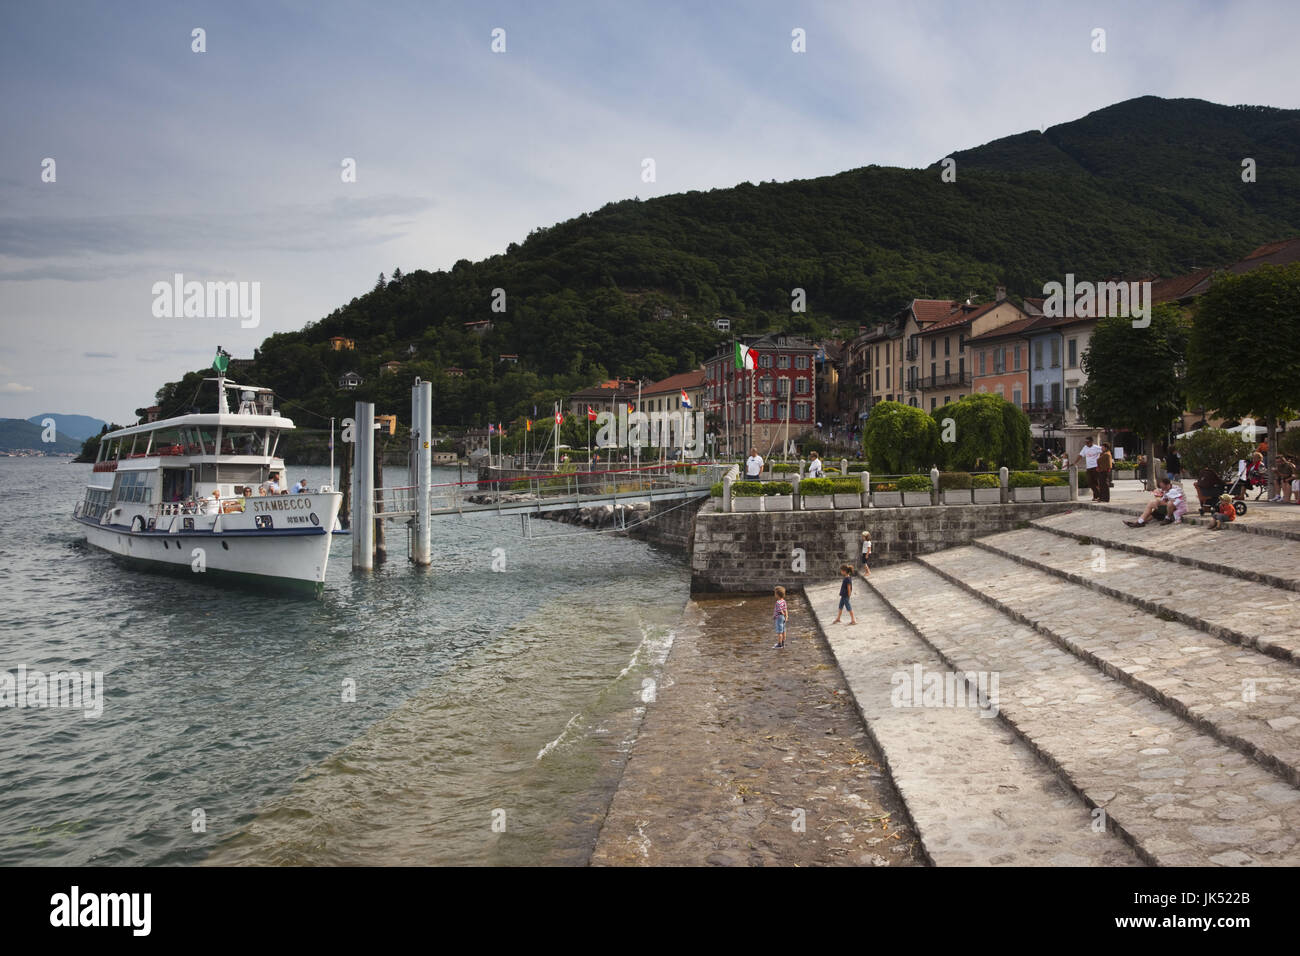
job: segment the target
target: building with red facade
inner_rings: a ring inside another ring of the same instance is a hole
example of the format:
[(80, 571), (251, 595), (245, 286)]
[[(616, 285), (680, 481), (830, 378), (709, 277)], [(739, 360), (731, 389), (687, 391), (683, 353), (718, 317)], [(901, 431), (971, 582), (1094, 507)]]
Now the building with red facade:
[(734, 346), (716, 354), (705, 364), (704, 407), (708, 431), (715, 436), (715, 446), (721, 454), (741, 454), (752, 446), (765, 456), (782, 450), (789, 439), (795, 439), (815, 426), (817, 345), (794, 335), (774, 334), (761, 337), (744, 337), (739, 341), (754, 351), (755, 369), (737, 370)]

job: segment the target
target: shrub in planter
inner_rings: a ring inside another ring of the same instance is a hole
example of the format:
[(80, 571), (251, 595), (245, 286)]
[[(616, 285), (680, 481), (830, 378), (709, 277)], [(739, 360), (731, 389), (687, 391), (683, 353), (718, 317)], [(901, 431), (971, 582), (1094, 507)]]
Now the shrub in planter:
[(1055, 474), (1044, 478), (1042, 496), (1045, 501), (1068, 501), (1070, 495), (1067, 478)]
[(771, 471), (774, 473), (787, 473), (798, 472), (798, 465), (782, 462), (780, 463), (776, 463), (771, 466)]
[(939, 491), (970, 489), (973, 485), (973, 477), (969, 472), (957, 471), (955, 472), (940, 472), (939, 477)]
[(933, 486), (931, 480), (928, 476), (920, 475), (908, 475), (900, 478), (897, 484), (899, 490), (905, 492), (918, 492), (922, 491), (927, 492), (931, 491)]
[(764, 483), (757, 481), (737, 481), (732, 483), (732, 493), (733, 497), (760, 497), (765, 494), (764, 489)]
[(1057, 475), (1048, 475), (1043, 478), (1042, 483), (1043, 486), (1049, 486), (1053, 487), (1068, 486), (1068, 480), (1065, 476)]
[(834, 503), (836, 508), (862, 508), (862, 485), (860, 479), (836, 478), (831, 481)]
[(987, 474), (972, 475), (971, 486), (976, 489), (981, 489), (1000, 488), (1000, 480), (997, 475)]
[(833, 483), (831, 479), (825, 478), (811, 478), (800, 481), (800, 493), (805, 496), (816, 495), (828, 495), (833, 493), (832, 487)]
[(1009, 474), (1009, 487), (1014, 488), (1037, 488), (1042, 486), (1044, 480), (1038, 473), (1030, 472), (1016, 471)]
[(764, 482), (764, 495), (765, 499), (764, 510), (769, 511), (788, 511), (793, 509), (793, 500), (792, 496), (793, 486), (790, 482), (778, 481)]
[(723, 482), (719, 481), (710, 486), (710, 497), (721, 498), (723, 491)]
[(868, 462), (850, 462), (848, 466), (848, 473), (860, 473), (868, 470)]
[(896, 492), (899, 490), (897, 482), (873, 482), (871, 485), (872, 492)]
[(769, 496), (780, 495), (791, 495), (793, 492), (793, 486), (791, 482), (781, 481), (770, 481), (763, 483), (762, 494)]

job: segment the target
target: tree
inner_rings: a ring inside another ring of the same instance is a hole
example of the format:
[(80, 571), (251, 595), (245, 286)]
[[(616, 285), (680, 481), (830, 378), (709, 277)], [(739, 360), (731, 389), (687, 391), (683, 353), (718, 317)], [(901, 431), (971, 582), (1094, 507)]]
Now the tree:
[(1187, 438), (1178, 440), (1175, 445), (1184, 473), (1195, 475), (1207, 467), (1219, 475), (1225, 475), (1243, 456), (1243, 446), (1240, 438), (1237, 434), (1221, 429), (1205, 428), (1197, 431)]
[(1108, 317), (1100, 319), (1080, 363), (1088, 379), (1080, 391), (1079, 406), (1082, 418), (1091, 424), (1116, 430), (1130, 430), (1151, 439), (1149, 467), (1154, 468), (1154, 450), (1157, 437), (1167, 432), (1171, 423), (1180, 416), (1186, 405), (1182, 373), (1188, 333), (1187, 324), (1176, 308), (1168, 305), (1154, 306), (1148, 327), (1135, 328), (1130, 318)]
[(1295, 416), (1296, 372), (1300, 365), (1300, 262), (1283, 267), (1265, 266), (1241, 275), (1219, 275), (1198, 304), (1187, 350), (1187, 386), (1194, 399), (1224, 418), (1258, 417), (1268, 422), (1269, 448), (1277, 453), (1277, 423)]
[[(945, 470), (966, 470), (990, 469), (1002, 465), (1012, 469), (1023, 469), (1030, 463), (1030, 429), (1028, 417), (1023, 410), (998, 394), (978, 392), (932, 412), (939, 438), (937, 450)], [(945, 435), (951, 435), (953, 441), (944, 441)]]
[(872, 471), (888, 474), (910, 474), (930, 467), (935, 463), (938, 428), (934, 420), (921, 409), (895, 402), (886, 401), (875, 405), (864, 425), (862, 438), (864, 455)]

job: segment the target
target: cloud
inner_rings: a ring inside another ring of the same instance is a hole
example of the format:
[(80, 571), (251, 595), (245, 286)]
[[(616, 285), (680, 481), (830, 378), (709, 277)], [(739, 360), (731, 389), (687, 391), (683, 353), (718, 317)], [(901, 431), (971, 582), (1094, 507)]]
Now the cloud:
[(83, 352), (83, 357), (94, 359), (117, 359), (117, 353), (101, 352)]
[(35, 391), (33, 387), (13, 382), (8, 382), (0, 386), (0, 393), (7, 394), (17, 394)]

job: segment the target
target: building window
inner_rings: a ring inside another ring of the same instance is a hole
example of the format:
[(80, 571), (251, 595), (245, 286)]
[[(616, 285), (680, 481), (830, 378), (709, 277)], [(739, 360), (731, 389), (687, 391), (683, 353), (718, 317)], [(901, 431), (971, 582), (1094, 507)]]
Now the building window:
[(994, 349), (994, 374), (1003, 374), (1005, 371), (1005, 347), (999, 347)]
[(951, 338), (946, 335), (944, 340), (945, 344), (944, 352), (945, 356), (949, 356), (950, 354)]
[(790, 379), (783, 377), (777, 380), (777, 394), (780, 396), (788, 396), (790, 389)]
[(931, 358), (933, 359), (937, 357), (937, 339), (931, 339)]
[(1073, 368), (1077, 367), (1077, 339), (1073, 338), (1068, 340), (1067, 347), (1068, 367)]
[(1039, 339), (1034, 341), (1034, 365), (1035, 369), (1043, 369), (1043, 355), (1042, 340)]
[(758, 367), (763, 368), (772, 368), (772, 359), (770, 354), (764, 353), (759, 356)]
[(1051, 400), (1053, 409), (1059, 407), (1061, 396), (1061, 387), (1060, 383), (1051, 383)]
[(772, 403), (764, 401), (759, 404), (759, 410), (758, 414), (760, 418), (769, 419), (772, 417)]
[(1051, 340), (1051, 367), (1056, 368), (1060, 366), (1060, 339), (1054, 335)]
[(790, 360), (789, 356), (783, 354), (783, 355), (778, 356), (777, 367), (781, 369), (788, 369), (790, 366)]
[(886, 366), (886, 389), (892, 388), (891, 378), (892, 366)]
[(979, 374), (982, 376), (986, 374), (986, 354), (985, 350), (979, 350)]
[(933, 413), (937, 406), (937, 399), (931, 396), (931, 402), (930, 409)]
[(995, 387), (996, 394), (1000, 397), (1004, 397), (1005, 392), (1005, 388), (1002, 383), (998, 383)]
[(1013, 348), (1013, 367), (1015, 371), (1020, 371), (1022, 368), (1022, 362), (1021, 349), (1019, 345), (1015, 345)]
[(1013, 388), (1012, 399), (1013, 403), (1019, 407), (1022, 403), (1022, 392), (1021, 387), (1017, 386)]
[(881, 387), (880, 380), (880, 370), (878, 366), (875, 370), (875, 380), (874, 387), (876, 392), (878, 393)]
[(945, 378), (951, 375), (950, 364), (950, 360), (945, 360)]
[(1041, 407), (1043, 403), (1043, 387), (1041, 384), (1033, 385), (1034, 404)]
[(959, 358), (959, 377), (964, 379), (965, 373), (964, 357)]
[(802, 421), (806, 421), (810, 419), (810, 408), (808, 404), (801, 402), (796, 405), (795, 414), (796, 419)]
[(964, 352), (966, 345), (966, 337), (963, 332), (959, 337), (959, 353)]
[(807, 378), (800, 377), (796, 381), (796, 394), (807, 394), (809, 389), (809, 383)]
[(805, 355), (799, 355), (795, 357), (795, 368), (803, 370), (809, 368), (809, 357)]

